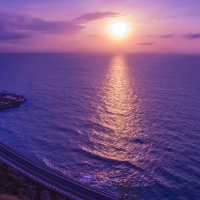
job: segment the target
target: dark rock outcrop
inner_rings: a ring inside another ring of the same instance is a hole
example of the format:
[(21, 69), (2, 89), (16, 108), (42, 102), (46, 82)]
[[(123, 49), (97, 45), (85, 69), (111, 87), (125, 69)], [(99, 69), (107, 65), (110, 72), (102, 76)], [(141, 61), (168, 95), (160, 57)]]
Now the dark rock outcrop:
[(27, 100), (23, 97), (23, 96), (10, 93), (0, 93), (0, 110), (4, 110), (12, 108), (20, 107), (21, 104)]

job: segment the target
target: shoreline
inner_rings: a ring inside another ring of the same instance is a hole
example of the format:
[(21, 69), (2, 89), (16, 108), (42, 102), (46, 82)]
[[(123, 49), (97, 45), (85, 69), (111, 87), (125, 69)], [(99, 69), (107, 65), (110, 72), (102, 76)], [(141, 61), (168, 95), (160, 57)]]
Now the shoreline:
[[(0, 184), (0, 196), (5, 195), (12, 196), (18, 199), (34, 200), (43, 199), (41, 196), (41, 187), (43, 190), (43, 187), (38, 184), (30, 179), (21, 174), (1, 161), (0, 162), (0, 177), (1, 175)], [(50, 198), (52, 200), (71, 200), (67, 197), (65, 197), (58, 194), (54, 192), (49, 190)]]

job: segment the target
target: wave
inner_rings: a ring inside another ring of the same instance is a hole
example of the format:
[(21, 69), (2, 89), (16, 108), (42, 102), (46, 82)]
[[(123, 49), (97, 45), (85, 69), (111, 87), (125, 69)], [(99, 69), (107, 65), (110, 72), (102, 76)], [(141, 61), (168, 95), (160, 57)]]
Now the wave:
[(134, 169), (139, 171), (143, 171), (144, 170), (140, 167), (139, 167), (132, 163), (128, 160), (119, 160), (112, 157), (113, 158), (104, 155), (99, 153), (92, 152), (91, 150), (84, 148), (80, 149), (77, 150), (77, 151), (83, 154), (84, 154), (89, 157), (94, 159), (103, 161), (104, 162), (109, 162), (110, 164), (117, 165), (125, 165), (126, 167)]

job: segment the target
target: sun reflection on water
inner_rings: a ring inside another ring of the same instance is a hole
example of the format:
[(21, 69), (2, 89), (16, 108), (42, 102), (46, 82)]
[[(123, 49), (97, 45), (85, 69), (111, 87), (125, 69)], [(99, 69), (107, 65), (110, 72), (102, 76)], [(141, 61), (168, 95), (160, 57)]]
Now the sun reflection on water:
[(137, 117), (133, 114), (138, 112), (137, 96), (134, 92), (134, 84), (131, 80), (128, 66), (124, 57), (120, 54), (116, 54), (112, 59), (110, 64), (109, 69), (104, 81), (100, 97), (101, 99), (101, 104), (97, 108), (98, 119), (94, 118), (93, 122), (95, 126), (92, 133), (88, 136), (90, 141), (93, 145), (92, 149), (88, 147), (83, 147), (83, 151), (84, 150), (91, 154), (105, 159), (126, 162), (130, 162), (130, 160), (137, 159), (137, 155), (133, 155), (131, 150), (132, 148), (131, 141), (134, 137), (135, 131), (140, 129)]

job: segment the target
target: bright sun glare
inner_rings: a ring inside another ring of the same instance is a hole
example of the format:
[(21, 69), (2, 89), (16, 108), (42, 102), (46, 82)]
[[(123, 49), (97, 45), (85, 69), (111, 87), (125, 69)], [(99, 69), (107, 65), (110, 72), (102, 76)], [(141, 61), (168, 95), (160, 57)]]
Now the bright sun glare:
[(127, 35), (129, 31), (129, 27), (127, 23), (118, 21), (114, 21), (116, 22), (112, 22), (109, 26), (109, 30), (112, 36), (119, 39), (123, 38)]

